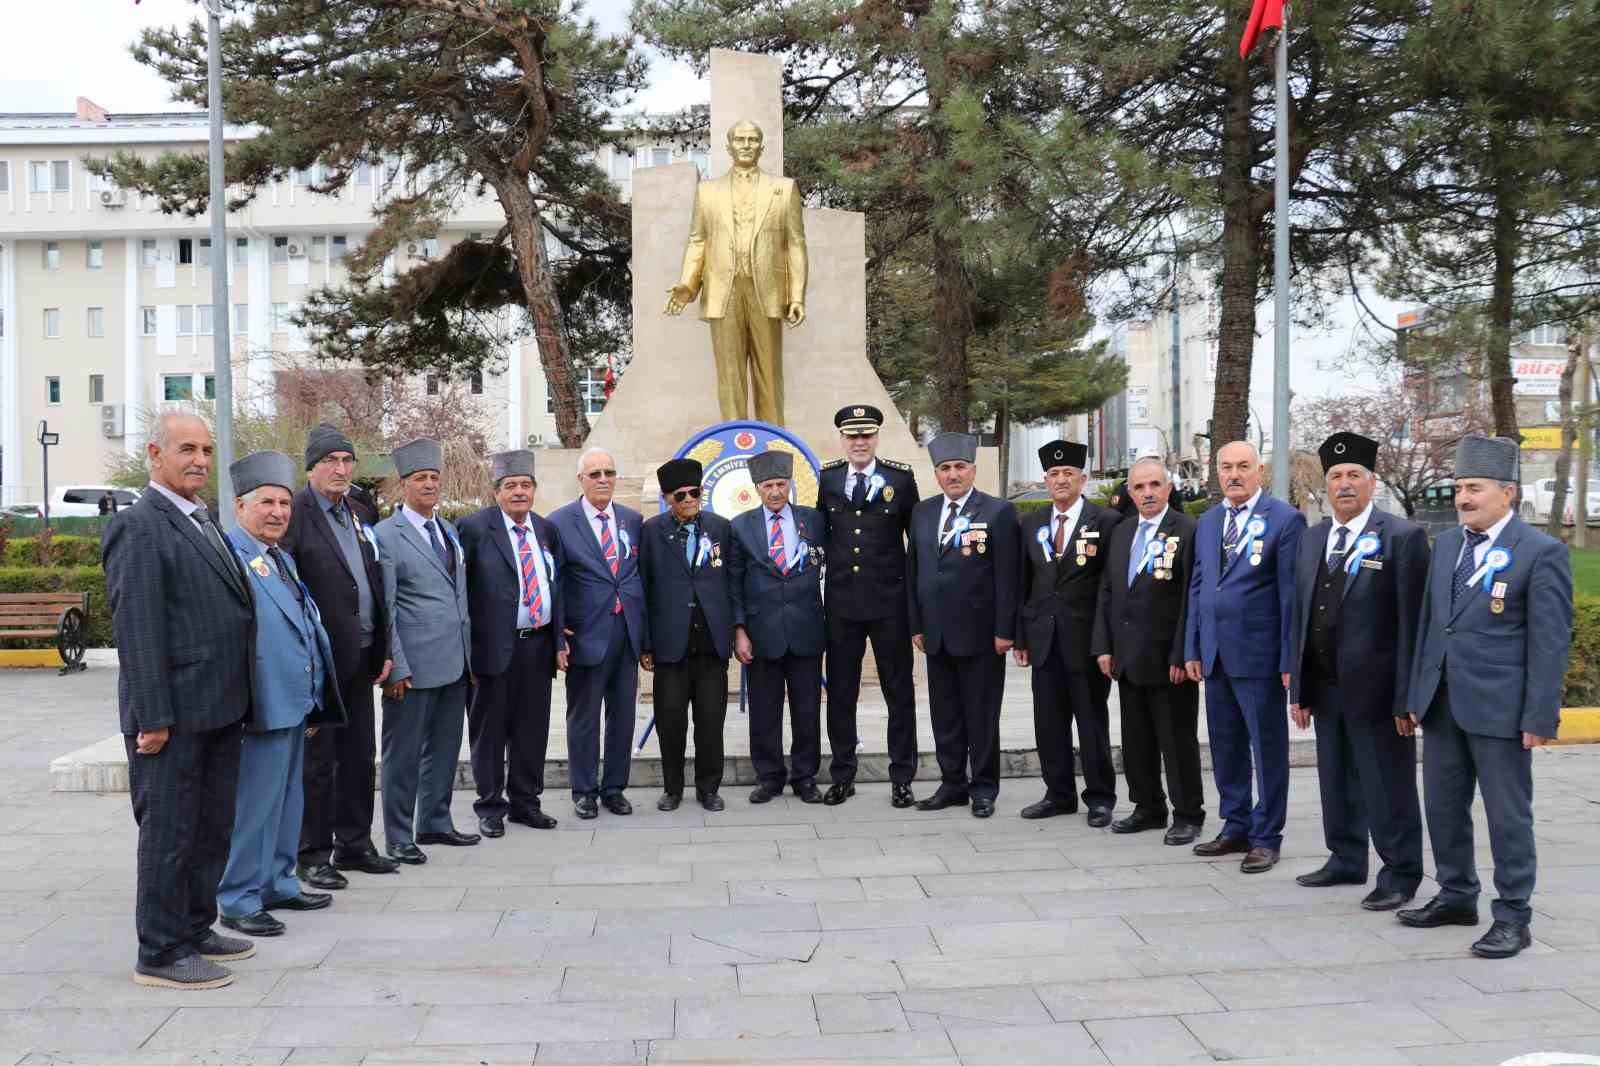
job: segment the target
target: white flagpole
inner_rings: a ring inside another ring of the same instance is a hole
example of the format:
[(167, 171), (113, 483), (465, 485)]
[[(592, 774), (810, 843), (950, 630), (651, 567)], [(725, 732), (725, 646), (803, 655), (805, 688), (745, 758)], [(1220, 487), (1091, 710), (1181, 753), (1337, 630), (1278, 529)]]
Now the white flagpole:
[(1272, 493), (1287, 503), (1290, 489), (1289, 285), (1290, 269), (1289, 230), (1289, 123), (1287, 69), (1288, 63), (1287, 30), (1290, 12), (1286, 4), (1276, 46), (1275, 92), (1276, 96), (1274, 235), (1274, 291), (1275, 305)]

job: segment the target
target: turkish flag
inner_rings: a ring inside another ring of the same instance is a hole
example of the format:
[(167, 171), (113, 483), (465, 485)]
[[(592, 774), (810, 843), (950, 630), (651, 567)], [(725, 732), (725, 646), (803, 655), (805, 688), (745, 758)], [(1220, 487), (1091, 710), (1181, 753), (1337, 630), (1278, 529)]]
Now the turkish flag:
[(1272, 28), (1283, 29), (1285, 0), (1254, 0), (1252, 10), (1240, 44), (1240, 59), (1246, 59), (1265, 29)]

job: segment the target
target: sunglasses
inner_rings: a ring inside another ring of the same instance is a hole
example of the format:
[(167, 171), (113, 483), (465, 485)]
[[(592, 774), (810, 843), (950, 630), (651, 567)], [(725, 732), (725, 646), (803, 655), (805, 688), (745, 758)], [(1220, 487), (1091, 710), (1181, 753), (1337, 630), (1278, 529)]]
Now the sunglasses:
[(675, 490), (671, 495), (673, 502), (682, 502), (688, 499), (696, 499), (700, 498), (702, 490), (699, 486)]
[(586, 472), (584, 476), (594, 480), (605, 479), (614, 479), (617, 475), (616, 469), (608, 468), (597, 469)]

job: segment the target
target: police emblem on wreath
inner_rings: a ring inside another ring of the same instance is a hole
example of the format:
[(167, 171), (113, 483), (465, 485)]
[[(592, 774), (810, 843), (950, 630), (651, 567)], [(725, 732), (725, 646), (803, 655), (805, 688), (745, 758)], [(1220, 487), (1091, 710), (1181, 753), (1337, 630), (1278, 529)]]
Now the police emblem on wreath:
[[(747, 465), (752, 456), (762, 451), (777, 450), (790, 452), (795, 459), (790, 492), (791, 502), (807, 506), (816, 506), (820, 464), (801, 439), (780, 427), (751, 419), (720, 423), (699, 432), (680, 448), (674, 458), (689, 458), (700, 462), (704, 470), (702, 484), (704, 507), (713, 513), (728, 518), (760, 505), (760, 497), (748, 474)], [(664, 499), (660, 509), (667, 509)]]

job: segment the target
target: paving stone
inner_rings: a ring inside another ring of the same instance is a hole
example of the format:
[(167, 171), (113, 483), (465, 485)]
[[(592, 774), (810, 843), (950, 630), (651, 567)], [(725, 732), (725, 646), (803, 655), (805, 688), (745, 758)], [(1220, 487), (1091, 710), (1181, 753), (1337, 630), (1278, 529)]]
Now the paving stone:
[[(33, 982), (35, 999), (29, 1006), (41, 1008), (133, 1008), (163, 1006), (176, 1007), (194, 1004), (196, 994), (179, 990), (153, 988), (133, 984), (130, 972), (109, 974), (80, 973), (39, 975), (29, 975), (24, 979)], [(206, 993), (207, 1005), (253, 1006), (260, 1003), (288, 971), (278, 969), (250, 971), (235, 969), (235, 979), (232, 985)]]
[[(469, 889), (461, 906), (463, 910), (490, 910), (531, 909), (535, 910), (648, 909), (660, 906), (664, 897), (662, 886), (652, 884), (569, 884), (545, 886), (506, 886)], [(728, 904), (727, 888), (716, 884), (685, 883), (672, 886), (670, 897), (677, 906), (715, 906)]]
[(926, 899), (926, 894), (918, 878), (911, 876), (879, 876), (859, 878), (863, 894), (867, 901), (872, 901)]
[(0, 1046), (38, 1052), (130, 1051), (140, 1047), (170, 1019), (173, 1008), (156, 1006), (132, 1008), (60, 1007), (0, 1011)]
[(362, 1066), (449, 1066), (453, 1064), (473, 1063), (477, 1066), (528, 1066), (535, 1061), (538, 1050), (538, 1044), (493, 1044), (483, 1045), (415, 1047), (378, 1049), (361, 1060)]
[(1212, 1056), (1176, 1017), (1147, 1017), (1141, 1018), (1096, 1020), (1086, 1022), (1085, 1026), (1100, 1052), (1115, 1066), (1190, 1066), (1214, 1063)]
[(812, 997), (820, 1029), (823, 1034), (905, 1031), (910, 1029), (897, 995), (890, 993), (871, 993), (867, 994), (819, 994)]
[(617, 965), (604, 967), (584, 966), (568, 966), (559, 998), (564, 1001), (605, 1001), (651, 997), (695, 996), (700, 997), (737, 997), (741, 991), (734, 967), (726, 965), (677, 966), (661, 965)]
[(201, 1007), (179, 1007), (144, 1046), (154, 1049), (186, 1050), (198, 1047), (228, 1048), (321, 1046), (330, 1047), (378, 1047), (412, 1044), (430, 1010), (423, 1006), (332, 1007), (310, 1011), (299, 1007)]
[[(1571, 1055), (1600, 1056), (1600, 1036), (1568, 1036), (1564, 1037), (1530, 1038), (1408, 1047), (1401, 1050), (1403, 1061), (1414, 1066), (1529, 1066), (1568, 1066), (1568, 1060), (1559, 1053)], [(1553, 1060), (1536, 1058), (1541, 1052), (1551, 1055)]]
[(494, 937), (520, 937), (529, 935), (550, 936), (586, 936), (597, 931), (598, 912), (591, 909), (546, 910), (542, 909), (516, 909), (502, 912), (498, 923), (492, 931)]
[(326, 957), (326, 965), (343, 970), (405, 971), (423, 973), (467, 970), (532, 967), (543, 959), (549, 938), (531, 935), (523, 937), (478, 938), (457, 940), (431, 945), (427, 952), (419, 952), (415, 941), (355, 938), (339, 941)]
[(620, 1041), (578, 1043), (545, 1042), (538, 1045), (538, 1053), (534, 1061), (538, 1064), (569, 1064), (573, 1066), (644, 1066), (648, 1052), (648, 1042)]
[(1035, 847), (1023, 850), (955, 852), (939, 857), (950, 874), (975, 874), (1011, 871), (1064, 870), (1075, 866), (1062, 851), (1054, 847)]
[(944, 956), (950, 958), (993, 958), (1028, 955), (1059, 955), (1082, 950), (1140, 946), (1146, 943), (1119, 917), (942, 926), (935, 927), (933, 933)]
[(1198, 974), (1194, 978), (1229, 1010), (1360, 1002), (1368, 1000), (1399, 1001), (1438, 997), (1470, 997), (1477, 991), (1460, 975), (1454, 960), (1410, 960), (1399, 963), (1362, 966)]
[(1107, 1066), (1108, 1062), (1083, 1026), (1075, 1023), (1011, 1026), (1002, 1029), (961, 1027), (953, 1028), (949, 1036), (960, 1054), (963, 1066)]
[(673, 934), (670, 938), (670, 961), (674, 966), (789, 961), (800, 962), (810, 960), (816, 953), (822, 934), (815, 932), (730, 932), (722, 934)]
[(595, 920), (595, 932), (602, 933), (711, 933), (764, 930), (797, 931), (819, 930), (820, 926), (816, 905), (805, 903), (706, 907), (659, 906), (653, 909), (607, 910), (599, 912)]
[(694, 1040), (662, 1040), (651, 1043), (650, 1066), (746, 1066), (760, 1062), (782, 1062), (784, 1066), (821, 1066), (832, 1063), (871, 1066), (892, 1062), (899, 1066), (911, 1066), (916, 1059), (928, 1064), (958, 1064), (950, 1038), (941, 1030), (918, 1032), (875, 1033), (811, 1037), (798, 1046), (792, 1039), (770, 1038)]
[(766, 881), (730, 881), (727, 890), (730, 902), (736, 905), (746, 903), (762, 903), (780, 901), (833, 902), (861, 901), (865, 898), (861, 883), (856, 878), (830, 878), (818, 877), (809, 879)]
[(797, 1038), (814, 1037), (820, 1033), (817, 1018), (810, 995), (758, 995), (747, 994), (722, 998), (680, 997), (676, 1005), (676, 1038), (689, 1040), (733, 1038), (738, 1039), (791, 1037)]
[(1558, 953), (1536, 954), (1526, 952), (1509, 960), (1496, 960), (1493, 966), (1478, 965), (1478, 959), (1468, 960), (1455, 968), (1463, 982), (1484, 992), (1509, 992), (1600, 984), (1600, 951), (1570, 951)]
[(691, 867), (685, 865), (600, 863), (569, 863), (556, 866), (551, 874), (550, 884), (559, 885), (646, 884), (684, 882), (691, 879)]
[(888, 962), (842, 961), (813, 961), (804, 963), (794, 962), (743, 964), (737, 967), (740, 993), (744, 996), (785, 994), (854, 993), (898, 991), (906, 986), (896, 965)]
[(1600, 1011), (1563, 991), (1538, 991), (1497, 993), (1470, 997), (1418, 1000), (1416, 1006), (1446, 1026), (1462, 1041), (1480, 1041), (1589, 1035), (1600, 1036)]
[(816, 906), (823, 929), (850, 929), (879, 928), (912, 925), (982, 924), (991, 922), (1030, 921), (1039, 916), (1018, 896), (984, 896), (980, 897), (945, 897), (937, 899), (851, 903), (821, 903)]
[(1032, 986), (1068, 980), (1098, 980), (1138, 976), (1138, 970), (1121, 956), (1108, 950), (1092, 951), (1061, 955), (1013, 956), (989, 959), (965, 959), (900, 963), (908, 988), (962, 988), (1007, 985), (1023, 985)]
[[(281, 1066), (294, 1056), (294, 1049), (280, 1048), (265, 1048), (251, 1050), (235, 1049), (231, 1050), (201, 1049), (186, 1051), (124, 1051), (114, 1052), (76, 1051), (66, 1055), (46, 1052), (30, 1054), (20, 1060), (20, 1066)], [(350, 1051), (338, 1052), (350, 1066), (360, 1063), (361, 1057), (350, 1058)], [(309, 1056), (296, 1060), (297, 1066), (303, 1062), (319, 1066)], [(0, 1060), (9, 1065), (14, 1061), (0, 1052)]]
[(1108, 980), (1085, 980), (1042, 985), (1035, 989), (1054, 1021), (1066, 1021), (1185, 1014), (1223, 1009), (1222, 1005), (1192, 977), (1158, 977)]
[(509, 1011), (500, 1006), (462, 1006), (431, 1012), (416, 1039), (417, 1044), (467, 1044), (489, 1032), (504, 1042), (604, 1042), (614, 1040), (645, 1040), (670, 1038), (674, 1029), (673, 1002), (668, 998), (641, 998), (594, 1002), (562, 1002), (540, 1005), (537, 1010)]
[(1375, 1038), (1396, 1047), (1453, 1042), (1456, 1035), (1411, 1003), (1366, 1002), (1353, 1004), (1268, 1009), (1185, 1015), (1182, 1020), (1215, 1057), (1231, 1059), (1308, 1054), (1337, 1051), (1351, 1042), (1373, 1042)]
[(1037, 996), (1029, 987), (982, 987), (956, 990), (917, 990), (900, 993), (901, 1007), (915, 1029), (920, 1021), (948, 1029), (970, 1026), (1042, 1025), (1053, 1021)]
[[(1375, 1044), (1356, 1041), (1345, 1045), (1340, 1051), (1236, 1060), (1230, 1061), (1230, 1066), (1409, 1066), (1414, 1061), (1407, 1055), (1416, 1049), (1398, 1049), (1382, 1044)], [(1463, 1045), (1451, 1045), (1459, 1050)]]
[(1209, 886), (1195, 887), (1165, 887), (1125, 890), (1075, 891), (1047, 893), (1031, 893), (1024, 897), (1040, 918), (1048, 919), (1103, 916), (1109, 914), (1131, 915), (1142, 914), (1183, 914), (1212, 911), (1237, 912), (1237, 907)]
[(538, 969), (485, 968), (475, 972), (419, 972), (402, 967), (385, 972), (325, 968), (287, 972), (262, 1002), (270, 1006), (362, 1006), (449, 1005), (494, 1003), (512, 1005), (555, 1001), (562, 987), (563, 969), (558, 966)]

